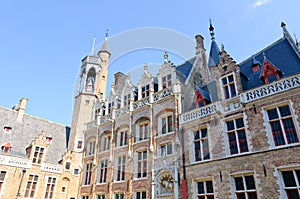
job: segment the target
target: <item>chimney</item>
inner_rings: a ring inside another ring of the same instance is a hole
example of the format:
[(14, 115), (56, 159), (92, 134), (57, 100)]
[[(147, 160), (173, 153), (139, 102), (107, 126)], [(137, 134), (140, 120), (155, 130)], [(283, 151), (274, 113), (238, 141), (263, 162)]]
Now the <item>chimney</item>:
[(196, 55), (200, 53), (202, 49), (203, 51), (204, 49), (204, 39), (201, 35), (197, 35), (195, 36), (196, 42), (196, 48), (195, 46), (196, 50)]
[(25, 111), (28, 99), (26, 98), (21, 98), (18, 105), (15, 109), (18, 113), (17, 116), (17, 121), (22, 121), (24, 113), (25, 113)]

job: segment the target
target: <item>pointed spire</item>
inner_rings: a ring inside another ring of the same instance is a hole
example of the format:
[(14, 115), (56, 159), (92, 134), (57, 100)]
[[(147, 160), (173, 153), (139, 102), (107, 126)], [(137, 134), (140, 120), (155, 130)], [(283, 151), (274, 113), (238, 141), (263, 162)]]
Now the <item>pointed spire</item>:
[(215, 35), (214, 31), (214, 27), (213, 27), (211, 19), (209, 19), (210, 23), (209, 29), (211, 37), (211, 40), (214, 40), (215, 39), (214, 35)]
[(166, 51), (164, 54), (164, 62), (167, 63), (168, 61), (168, 53)]
[(289, 33), (288, 32), (286, 28), (286, 24), (283, 22), (281, 22), (281, 27), (283, 30), (283, 32), (284, 36), (288, 36)]
[(208, 67), (215, 66), (219, 64), (220, 50), (215, 40), (214, 34), (215, 35), (214, 31), (214, 27), (212, 25), (211, 18), (210, 20), (210, 24), (209, 29), (211, 37), (212, 43), (211, 41), (211, 45), (208, 61)]
[(108, 28), (105, 35), (105, 39), (104, 42), (103, 42), (100, 50), (99, 53), (102, 52), (107, 52), (109, 55), (110, 53), (108, 46)]

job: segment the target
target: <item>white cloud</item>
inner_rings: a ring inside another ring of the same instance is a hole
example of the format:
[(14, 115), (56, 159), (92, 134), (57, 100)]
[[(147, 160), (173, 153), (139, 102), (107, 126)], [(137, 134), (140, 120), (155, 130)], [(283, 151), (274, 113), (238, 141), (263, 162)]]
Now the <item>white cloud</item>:
[(256, 0), (256, 1), (253, 5), (254, 8), (264, 5), (272, 1), (273, 0)]

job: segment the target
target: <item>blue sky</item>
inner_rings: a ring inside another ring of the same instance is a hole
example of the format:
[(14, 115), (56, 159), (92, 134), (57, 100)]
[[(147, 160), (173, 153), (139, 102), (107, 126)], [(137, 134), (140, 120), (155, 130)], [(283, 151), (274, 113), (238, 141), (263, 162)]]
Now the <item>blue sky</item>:
[[(0, 6), (0, 65), (1, 69), (0, 88), (1, 92), (0, 105), (9, 108), (17, 104), (20, 98), (24, 97), (29, 98), (26, 113), (62, 124), (71, 125), (73, 102), (73, 89), (79, 70), (81, 60), (91, 51), (94, 36), (96, 36), (96, 45), (104, 39), (106, 29), (109, 29), (109, 36), (113, 37), (126, 31), (138, 28), (154, 27), (177, 31), (192, 39), (197, 34), (201, 34), (205, 39), (205, 46), (208, 51), (210, 47), (210, 37), (208, 29), (210, 17), (214, 23), (216, 40), (219, 45), (224, 44), (227, 51), (236, 61), (240, 62), (278, 39), (282, 36), (281, 21), (285, 22), (290, 33), (300, 39), (299, 14), (300, 16), (300, 0), (231, 0), (223, 1), (215, 0), (207, 1), (191, 0), (181, 1), (177, 0), (169, 1), (161, 1), (157, 0), (147, 1), (143, 0), (139, 1), (130, 0), (126, 1), (76, 0), (53, 0), (43, 1), (33, 0), (23, 1), (12, 0), (8, 1), (1, 1)], [(111, 71), (121, 71), (125, 73), (145, 63), (163, 63), (163, 51), (152, 51), (146, 50), (128, 53), (113, 62), (111, 66)], [(182, 60), (172, 54), (168, 57), (176, 64)], [(194, 50), (192, 45), (191, 56)], [(174, 43), (180, 43), (177, 39)], [(110, 72), (110, 77), (114, 76)]]

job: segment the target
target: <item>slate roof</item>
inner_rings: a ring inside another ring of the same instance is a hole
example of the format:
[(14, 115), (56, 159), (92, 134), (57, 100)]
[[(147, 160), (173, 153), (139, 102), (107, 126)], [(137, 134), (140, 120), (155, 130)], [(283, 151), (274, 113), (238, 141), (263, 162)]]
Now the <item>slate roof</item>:
[(216, 42), (214, 41), (216, 40), (212, 40), (211, 45), (210, 51), (208, 59), (208, 67), (215, 66), (218, 64), (219, 64), (219, 56), (220, 50)]
[[(294, 50), (293, 45), (289, 40), (287, 36), (285, 36), (280, 39), (264, 49), (240, 63), (241, 78), (243, 90), (248, 90), (262, 85), (265, 83), (259, 78), (263, 68), (264, 58), (264, 53), (268, 60), (277, 68), (282, 72), (281, 77), (286, 77), (300, 72), (300, 58), (298, 53)], [(260, 68), (257, 72), (253, 72), (252, 70), (253, 60), (257, 63), (261, 63)]]
[(176, 69), (176, 71), (183, 75), (186, 79), (188, 77), (193, 66), (195, 62), (196, 58), (196, 56), (195, 56), (190, 59), (186, 61), (182, 64), (177, 66)]

